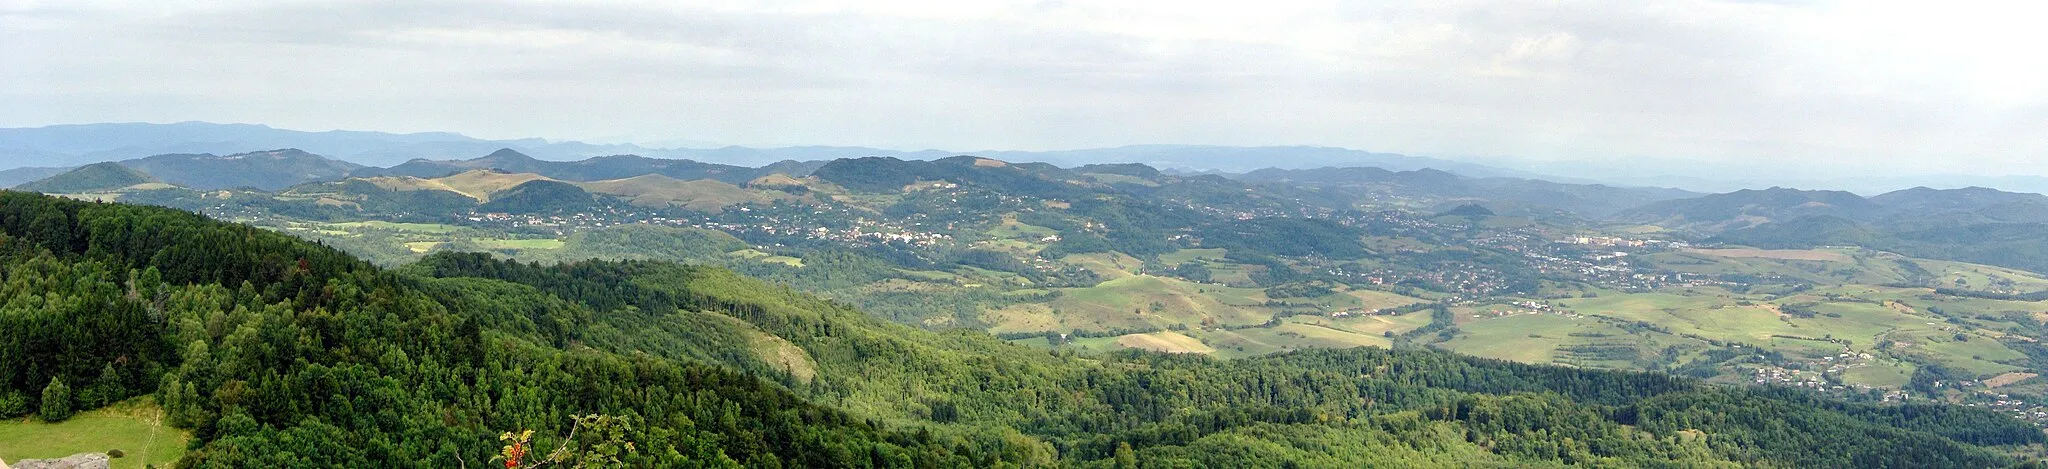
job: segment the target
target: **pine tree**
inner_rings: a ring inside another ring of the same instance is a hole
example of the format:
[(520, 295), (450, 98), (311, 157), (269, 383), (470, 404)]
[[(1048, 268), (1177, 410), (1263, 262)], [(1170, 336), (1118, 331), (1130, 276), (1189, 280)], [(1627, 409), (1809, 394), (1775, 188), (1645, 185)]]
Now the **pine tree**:
[(40, 410), (38, 417), (47, 422), (59, 422), (67, 419), (73, 415), (72, 396), (71, 390), (59, 379), (53, 377), (51, 382), (42, 391)]
[(26, 394), (20, 391), (8, 391), (0, 394), (0, 418), (9, 418), (28, 414), (32, 409), (30, 405), (31, 401)]
[(111, 404), (127, 396), (127, 391), (121, 383), (120, 376), (111, 363), (104, 366), (99, 375), (80, 397), (79, 401), (86, 408), (96, 408)]

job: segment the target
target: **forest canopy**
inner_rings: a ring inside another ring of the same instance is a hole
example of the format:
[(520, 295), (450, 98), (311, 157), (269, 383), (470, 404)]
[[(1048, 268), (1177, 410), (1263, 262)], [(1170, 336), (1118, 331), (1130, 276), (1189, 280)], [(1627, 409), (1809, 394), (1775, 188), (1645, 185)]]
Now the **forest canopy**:
[(6, 418), (44, 412), (50, 420), (145, 394), (161, 402), (170, 424), (195, 431), (194, 449), (180, 464), (193, 467), (318, 466), (445, 467), (491, 460), (505, 431), (537, 430), (537, 445), (556, 445), (581, 415), (604, 415), (626, 424), (617, 436), (636, 444), (620, 461), (631, 466), (1082, 467), (1548, 465), (1872, 467), (1984, 467), (2015, 462), (2001, 449), (2045, 442), (2040, 430), (1987, 410), (1937, 405), (1880, 406), (1831, 400), (1792, 390), (1728, 388), (1666, 375), (1517, 364), (1420, 350), (1314, 350), (1232, 361), (1134, 351), (1087, 357), (1022, 347), (973, 331), (932, 332), (892, 323), (841, 304), (723, 269), (653, 261), (513, 262), (473, 253), (441, 253), (399, 270), (380, 269), (337, 250), (269, 231), (163, 208), (85, 202), (14, 192), (0, 194), (0, 415)]

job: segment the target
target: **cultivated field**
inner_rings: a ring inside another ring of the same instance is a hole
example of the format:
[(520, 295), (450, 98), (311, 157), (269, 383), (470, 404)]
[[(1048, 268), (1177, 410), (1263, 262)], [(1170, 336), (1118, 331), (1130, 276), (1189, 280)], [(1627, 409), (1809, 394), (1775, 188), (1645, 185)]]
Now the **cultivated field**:
[(1686, 252), (1723, 257), (1744, 258), (1762, 258), (1767, 259), (1848, 262), (1852, 260), (1851, 256), (1840, 252), (1828, 250), (1777, 250), (1734, 248), (1728, 249), (1687, 249)]
[(1116, 344), (1122, 347), (1140, 349), (1170, 353), (1191, 353), (1204, 354), (1213, 353), (1215, 349), (1194, 338), (1174, 332), (1160, 332), (1158, 333), (1124, 335), (1116, 338)]

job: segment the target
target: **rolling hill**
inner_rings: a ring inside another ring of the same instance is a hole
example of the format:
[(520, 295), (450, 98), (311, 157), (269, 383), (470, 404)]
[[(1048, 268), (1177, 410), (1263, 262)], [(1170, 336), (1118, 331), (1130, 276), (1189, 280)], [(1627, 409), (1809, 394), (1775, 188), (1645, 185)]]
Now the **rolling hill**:
[(577, 183), (580, 187), (593, 193), (617, 196), (634, 205), (649, 207), (680, 207), (701, 211), (718, 211), (727, 207), (746, 204), (765, 204), (790, 197), (787, 193), (775, 191), (744, 188), (714, 179), (704, 179), (685, 181), (658, 174), (648, 174), (629, 178)]
[(1655, 202), (1694, 197), (1701, 194), (1675, 189), (1615, 187), (1595, 184), (1570, 184), (1531, 179), (1500, 177), (1472, 178), (1433, 169), (1393, 171), (1376, 167), (1330, 167), (1315, 169), (1294, 170), (1266, 168), (1230, 177), (1250, 182), (1309, 186), (1362, 195), (1379, 195), (1444, 201), (1481, 200), (1496, 202), (1515, 202), (1562, 209), (1582, 217), (1597, 218)]
[(531, 181), (556, 181), (553, 179), (530, 172), (516, 173), (493, 169), (468, 170), (467, 171), (429, 180), (420, 180), (425, 183), (421, 187), (441, 187), (476, 199), (480, 202), (489, 202), (495, 194)]
[(0, 187), (11, 187), (56, 175), (74, 169), (73, 167), (21, 167), (0, 171)]
[[(636, 206), (651, 207), (679, 207), (702, 211), (716, 211), (730, 206), (746, 204), (764, 204), (793, 197), (786, 192), (770, 190), (744, 188), (713, 179), (681, 180), (658, 174), (648, 174), (620, 179), (589, 181), (563, 181), (533, 173), (509, 173), (493, 169), (477, 169), (437, 178), (423, 178), (408, 176), (379, 176), (352, 178), (348, 181), (357, 181), (393, 192), (436, 191), (458, 194), (481, 203), (491, 202), (499, 194), (520, 185), (535, 181), (564, 182), (593, 194), (616, 196)], [(780, 175), (766, 178), (769, 187), (782, 178), (796, 184), (796, 180)], [(312, 191), (298, 190), (304, 194)]]
[(104, 192), (110, 192), (141, 184), (158, 182), (156, 178), (118, 163), (107, 162), (92, 164), (14, 187), (18, 190), (58, 194), (70, 194)]
[[(398, 133), (338, 130), (314, 132), (273, 128), (265, 125), (182, 122), (169, 124), (121, 123), (59, 125), (31, 128), (0, 128), (0, 166), (68, 166), (172, 153), (234, 154), (257, 149), (294, 147), (368, 166), (404, 165), (415, 160), (438, 162), (509, 148), (547, 160), (567, 160), (614, 155), (640, 155), (660, 159), (705, 161), (731, 165), (775, 165), (782, 161), (820, 162), (825, 160), (879, 156), (927, 160), (971, 152), (936, 150), (902, 151), (862, 147), (806, 146), (763, 148), (719, 146), (703, 142), (676, 142), (656, 145), (681, 147), (659, 148), (630, 144), (600, 144), (532, 138), (501, 140), (480, 139), (449, 132)], [(1247, 171), (1285, 161), (1292, 169), (1328, 166), (1373, 166), (1401, 170), (1432, 168), (1474, 176), (1537, 177), (1528, 173), (1467, 162), (1325, 147), (1292, 146), (1244, 147), (1190, 145), (1134, 145), (1121, 147), (1046, 151), (982, 151), (970, 153), (1012, 161), (1032, 161), (1071, 166), (1100, 163), (1143, 163), (1159, 167), (1236, 171)], [(413, 165), (421, 172), (367, 173), (363, 175), (404, 175), (434, 177), (477, 167), (439, 167), (440, 172), (425, 171), (429, 165)], [(593, 174), (582, 177), (541, 172), (555, 178), (581, 180), (616, 179), (639, 174)], [(661, 173), (685, 180), (704, 177), (683, 171)], [(719, 177), (735, 185), (746, 179)], [(786, 167), (774, 170), (803, 175)]]
[(1865, 198), (1842, 192), (1782, 189), (1743, 191), (1655, 203), (1614, 215), (1616, 221), (1654, 225), (1690, 234), (1705, 242), (1771, 248), (1807, 248), (1825, 246), (1860, 246), (1931, 259), (1954, 260), (2048, 272), (2048, 214), (2048, 196), (1975, 187), (1943, 190), (1918, 187)]
[(266, 190), (276, 190), (308, 182), (339, 180), (362, 166), (294, 149), (275, 150), (232, 154), (222, 156), (211, 154), (166, 154), (125, 161), (121, 164), (149, 173), (168, 183), (204, 190), (248, 187)]
[[(887, 322), (839, 303), (721, 269), (648, 261), (532, 264), (471, 253), (440, 253), (401, 269), (381, 269), (330, 248), (259, 229), (160, 208), (86, 203), (22, 193), (0, 193), (0, 234), (20, 248), (0, 252), (9, 295), (49, 299), (0, 310), (0, 392), (2, 418), (50, 403), (95, 410), (133, 396), (158, 395), (166, 425), (195, 430), (182, 466), (460, 466), (500, 454), (500, 434), (535, 430), (535, 443), (587, 455), (609, 444), (622, 465), (957, 467), (1272, 466), (1340, 467), (1603, 466), (1980, 467), (2015, 464), (2009, 452), (2048, 441), (2038, 429), (1988, 410), (1941, 404), (1885, 405), (1846, 402), (1789, 390), (1722, 387), (1667, 375), (1517, 364), (1420, 350), (1314, 350), (1235, 360), (1132, 351), (1094, 356), (1048, 353), (971, 331), (932, 332)], [(1160, 333), (1120, 340), (1175, 350), (1196, 346), (1180, 333)], [(79, 397), (45, 391), (52, 383), (76, 383)]]
[(1886, 212), (1894, 214), (1909, 214), (1913, 216), (1955, 212), (1976, 212), (1999, 206), (2018, 204), (2040, 205), (2048, 202), (2048, 195), (2010, 192), (1980, 187), (1970, 187), (1958, 189), (1940, 190), (1923, 186), (1890, 192), (1870, 197), (1868, 201), (1885, 207)]
[(993, 159), (970, 156), (955, 156), (931, 161), (907, 160), (885, 157), (873, 157), (835, 160), (815, 170), (812, 176), (852, 190), (868, 192), (900, 192), (915, 183), (944, 181), (981, 187), (1003, 193), (1046, 198), (1071, 198), (1099, 190), (1075, 183), (1076, 174), (1048, 164), (1012, 163)]
[[(598, 181), (656, 174), (682, 180), (715, 179), (733, 184), (739, 184), (768, 173), (761, 169), (728, 165), (704, 163), (688, 160), (653, 158), (631, 155), (600, 156), (576, 161), (544, 161), (509, 148), (501, 149), (483, 157), (466, 160), (414, 160), (389, 168), (365, 168), (354, 173), (357, 177), (380, 176), (404, 176), (435, 178), (472, 170), (494, 170), (511, 173), (532, 173), (564, 181)], [(781, 169), (786, 170), (795, 165), (785, 165)]]
[(533, 179), (490, 194), (488, 201), (478, 207), (479, 211), (519, 214), (548, 214), (567, 215), (586, 211), (593, 207), (595, 201), (593, 195), (574, 184), (546, 179)]
[(1838, 191), (1814, 191), (1774, 187), (1762, 190), (1746, 190), (1652, 203), (1615, 214), (1611, 218), (1622, 222), (1655, 225), (1669, 229), (1708, 234), (1754, 226), (1774, 221), (1790, 220), (1806, 216), (1829, 216), (1857, 220), (1867, 219), (1884, 213), (1884, 207), (1855, 194)]

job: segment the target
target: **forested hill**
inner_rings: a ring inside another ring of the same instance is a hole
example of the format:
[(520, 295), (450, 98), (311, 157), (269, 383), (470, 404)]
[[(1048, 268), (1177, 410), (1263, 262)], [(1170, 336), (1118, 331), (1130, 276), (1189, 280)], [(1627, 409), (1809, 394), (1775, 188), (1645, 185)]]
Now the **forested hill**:
[(851, 308), (720, 269), (651, 262), (513, 263), (478, 254), (438, 254), (405, 269), (383, 270), (329, 248), (258, 229), (161, 208), (82, 202), (4, 191), (0, 203), (0, 418), (94, 407), (153, 393), (174, 425), (195, 429), (195, 449), (180, 465), (195, 467), (456, 467), (494, 462), (503, 432), (536, 429), (535, 448), (554, 448), (580, 415), (599, 414), (569, 446), (580, 463), (613, 462), (635, 467), (1226, 467), (1561, 466), (1987, 467), (2011, 464), (2014, 447), (2045, 442), (2035, 428), (1988, 411), (1951, 406), (1850, 404), (1785, 390), (1721, 388), (1663, 375), (1513, 364), (1424, 351), (1320, 350), (1233, 361), (1133, 352), (1083, 358), (1012, 345), (979, 332), (928, 332), (875, 319)]
[(998, 462), (996, 451), (919, 434), (885, 431), (838, 411), (811, 405), (779, 386), (720, 367), (564, 346), (543, 331), (572, 325), (592, 314), (571, 304), (520, 295), (521, 289), (442, 287), (380, 270), (340, 252), (270, 232), (162, 208), (84, 203), (24, 193), (0, 192), (0, 258), (4, 258), (6, 308), (0, 311), (0, 415), (11, 417), (51, 408), (45, 388), (79, 389), (64, 406), (88, 409), (137, 395), (156, 394), (173, 425), (195, 429), (197, 449), (181, 463), (189, 467), (448, 467), (489, 462), (506, 430), (538, 429), (537, 445), (569, 432), (572, 415), (596, 413), (623, 418), (628, 428), (618, 435), (640, 448), (622, 461), (640, 467), (787, 465), (989, 466)]

